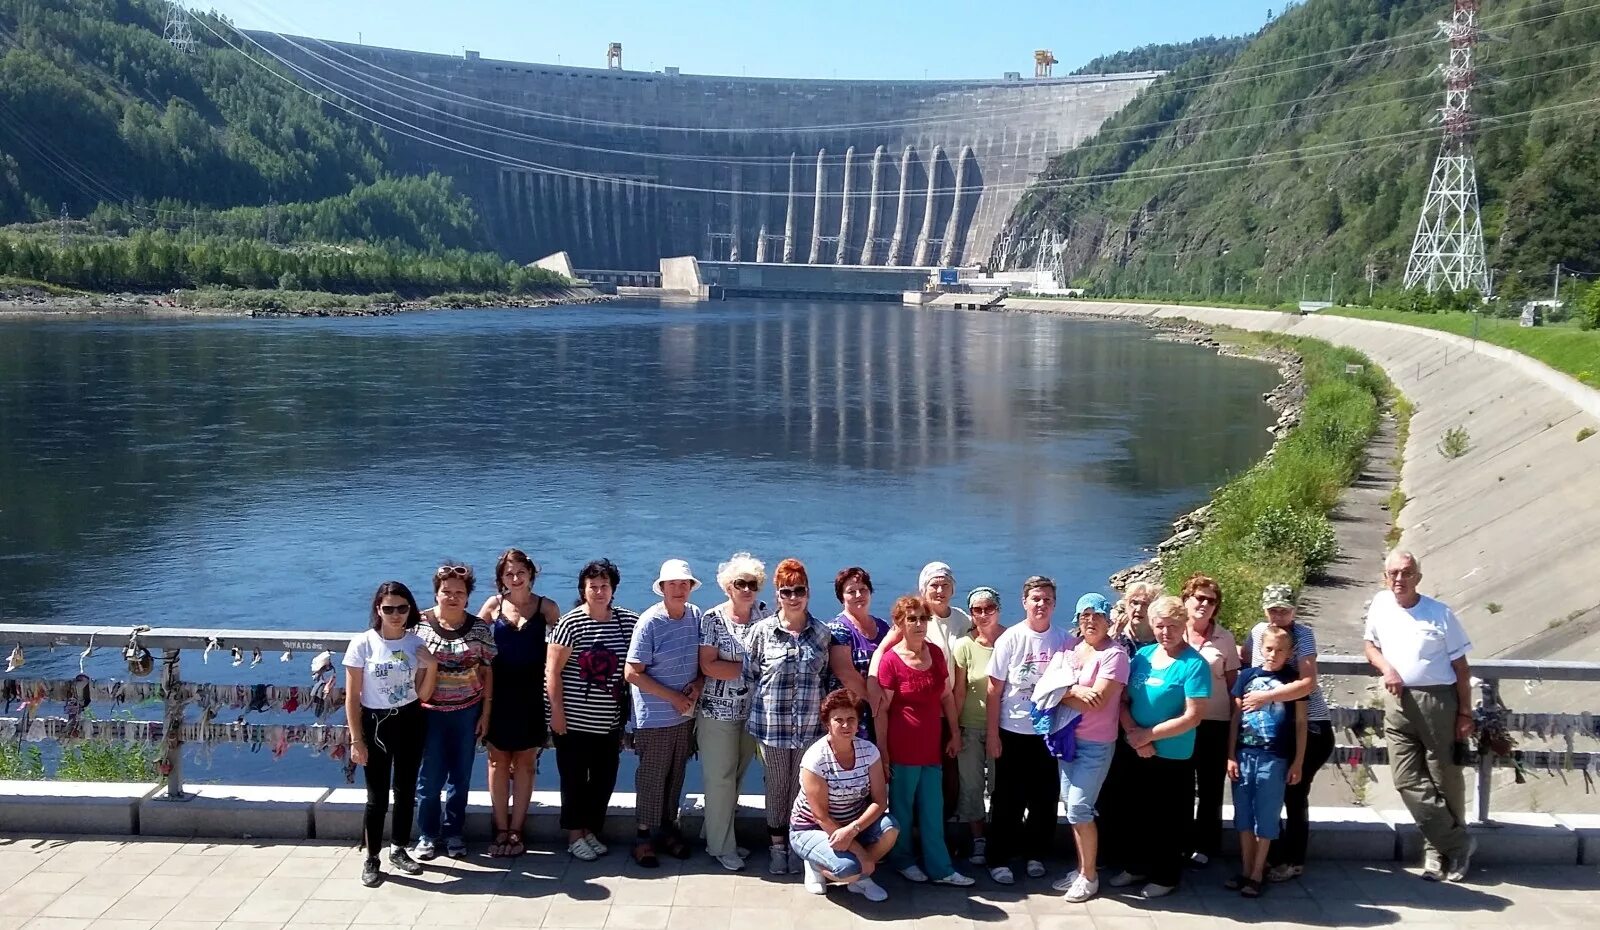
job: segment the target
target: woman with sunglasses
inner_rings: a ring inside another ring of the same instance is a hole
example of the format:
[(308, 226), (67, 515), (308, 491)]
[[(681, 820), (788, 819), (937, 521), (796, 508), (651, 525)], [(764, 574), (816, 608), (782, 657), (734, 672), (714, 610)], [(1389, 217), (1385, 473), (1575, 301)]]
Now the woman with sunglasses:
[(698, 704), (695, 736), (704, 780), (704, 837), (709, 855), (730, 872), (744, 869), (747, 852), (736, 845), (734, 824), (740, 785), (756, 752), (756, 740), (747, 727), (752, 695), (743, 675), (748, 642), (757, 622), (767, 615), (767, 606), (757, 596), (765, 581), (765, 565), (747, 552), (739, 552), (717, 567), (716, 581), (728, 599), (703, 613), (700, 626), (699, 664), (705, 682)]
[(621, 574), (611, 561), (604, 559), (589, 562), (578, 575), (578, 606), (563, 615), (555, 630), (550, 633), (545, 672), (545, 684), (560, 781), (561, 827), (568, 833), (568, 852), (581, 861), (593, 861), (608, 850), (599, 839), (616, 781), (628, 701), (628, 687), (624, 680), (624, 662), (639, 616), (614, 604), (614, 595)]
[[(430, 701), (424, 702), (428, 720), (428, 731), (418, 783), (417, 840), (414, 857), (425, 862), (436, 858), (441, 838), (450, 857), (463, 858), (467, 852), (463, 835), (476, 743), (487, 734), (492, 717), (493, 685), (492, 664), (499, 651), (489, 624), (466, 611), (474, 580), (473, 569), (460, 563), (445, 563), (432, 575), (436, 606), (424, 612), (416, 631), (438, 664), (437, 683)], [(440, 792), (445, 795), (441, 813)]]
[(757, 741), (765, 771), (765, 805), (769, 842), (769, 874), (798, 874), (802, 869), (802, 859), (789, 848), (788, 837), (791, 814), (799, 788), (800, 761), (806, 749), (824, 733), (819, 711), (823, 697), (824, 673), (829, 669), (834, 640), (826, 625), (809, 613), (809, 587), (805, 565), (793, 558), (780, 562), (774, 572), (779, 612), (758, 622), (750, 634), (744, 666), (745, 682), (752, 692), (748, 729)]
[(1186, 614), (1186, 641), (1204, 657), (1210, 669), (1210, 696), (1206, 701), (1201, 722), (1195, 733), (1194, 760), (1197, 806), (1189, 851), (1193, 866), (1203, 866), (1220, 852), (1222, 833), (1222, 808), (1228, 756), (1228, 739), (1232, 716), (1232, 690), (1242, 664), (1239, 648), (1231, 632), (1214, 620), (1221, 606), (1222, 593), (1217, 582), (1208, 576), (1196, 573), (1186, 580), (1182, 589), (1183, 602)]
[(494, 688), (493, 695), (498, 711), (492, 718), (485, 740), (488, 750), (489, 787), (495, 836), (488, 853), (494, 857), (518, 857), (525, 851), (522, 836), (535, 778), (536, 758), (547, 737), (543, 688), (547, 628), (560, 617), (555, 602), (533, 592), (532, 585), (538, 571), (526, 553), (513, 547), (504, 552), (496, 563), (496, 594), (486, 599), (477, 615), (490, 624), (498, 652), (492, 664)]
[(380, 584), (373, 598), (369, 630), (351, 640), (342, 662), (346, 671), (345, 710), (349, 729), (351, 762), (363, 766), (367, 793), (364, 815), (364, 840), (367, 852), (361, 875), (362, 885), (374, 888), (381, 880), (379, 857), (392, 784), (395, 799), (389, 862), (395, 869), (411, 876), (423, 871), (405, 850), (410, 838), (426, 725), (422, 702), (432, 697), (438, 665), (414, 630), (422, 619), (411, 591), (399, 581)]

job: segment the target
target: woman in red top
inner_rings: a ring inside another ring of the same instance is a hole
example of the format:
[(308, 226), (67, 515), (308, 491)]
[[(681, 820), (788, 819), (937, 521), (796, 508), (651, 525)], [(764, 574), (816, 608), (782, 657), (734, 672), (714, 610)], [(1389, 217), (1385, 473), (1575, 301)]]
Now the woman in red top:
[[(958, 886), (972, 885), (974, 880), (956, 871), (944, 841), (941, 739), (941, 721), (948, 723), (949, 741), (942, 748), (944, 754), (953, 758), (960, 752), (960, 732), (948, 669), (942, 650), (926, 641), (931, 612), (922, 599), (904, 595), (894, 603), (891, 616), (901, 640), (880, 655), (878, 677), (887, 705), (886, 721), (878, 727), (879, 751), (890, 772), (889, 803), (901, 830), (888, 861), (910, 882), (928, 882), (931, 873), (936, 883)], [(916, 864), (912, 846), (913, 827), (920, 825), (923, 868)]]

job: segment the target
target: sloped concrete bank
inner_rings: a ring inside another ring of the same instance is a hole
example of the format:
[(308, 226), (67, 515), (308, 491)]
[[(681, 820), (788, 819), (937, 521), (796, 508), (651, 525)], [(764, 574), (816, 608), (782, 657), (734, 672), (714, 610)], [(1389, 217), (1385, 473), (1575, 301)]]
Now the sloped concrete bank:
[[(1479, 656), (1600, 660), (1600, 581), (1600, 438), (1578, 441), (1581, 429), (1600, 430), (1600, 392), (1521, 354), (1449, 334), (1383, 322), (1236, 309), (1048, 300), (1006, 299), (1004, 309), (1150, 321), (1183, 318), (1200, 323), (1314, 338), (1360, 350), (1381, 367), (1416, 408), (1400, 478), (1408, 501), (1400, 515), (1401, 545), (1418, 553), (1425, 563), (1424, 591), (1451, 604), (1467, 623)], [(1447, 430), (1466, 430), (1467, 452), (1453, 459), (1441, 450)], [(1359, 615), (1318, 618), (1328, 625), (1360, 624)], [(1381, 552), (1371, 554), (1375, 587)]]

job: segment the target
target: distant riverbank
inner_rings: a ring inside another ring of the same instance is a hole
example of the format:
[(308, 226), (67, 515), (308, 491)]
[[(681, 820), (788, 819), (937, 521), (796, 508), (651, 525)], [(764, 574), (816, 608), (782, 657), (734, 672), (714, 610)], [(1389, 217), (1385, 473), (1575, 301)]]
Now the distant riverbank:
[(0, 284), (0, 321), (62, 318), (171, 319), (199, 317), (244, 318), (343, 317), (386, 316), (415, 310), (497, 308), (534, 308), (607, 302), (616, 298), (585, 287), (553, 287), (525, 293), (450, 293), (408, 300), (395, 293), (347, 294), (312, 291), (201, 289), (155, 293), (99, 293), (79, 291), (31, 283)]

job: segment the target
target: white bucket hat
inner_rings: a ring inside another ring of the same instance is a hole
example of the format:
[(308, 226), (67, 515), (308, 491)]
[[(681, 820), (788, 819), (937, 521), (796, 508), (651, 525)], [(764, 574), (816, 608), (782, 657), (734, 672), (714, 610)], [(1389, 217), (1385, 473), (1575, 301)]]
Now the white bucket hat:
[(658, 595), (662, 595), (662, 583), (670, 581), (689, 581), (691, 585), (691, 591), (700, 587), (700, 582), (694, 576), (686, 560), (679, 559), (670, 559), (662, 563), (658, 578), (653, 585), (653, 591)]

